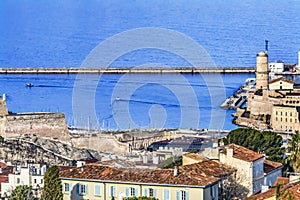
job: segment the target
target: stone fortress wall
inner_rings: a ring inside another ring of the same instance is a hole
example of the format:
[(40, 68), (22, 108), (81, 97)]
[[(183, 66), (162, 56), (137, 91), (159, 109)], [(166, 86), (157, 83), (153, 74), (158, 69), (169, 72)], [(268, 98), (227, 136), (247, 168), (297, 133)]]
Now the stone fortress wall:
[(62, 113), (24, 113), (12, 114), (8, 113), (6, 105), (6, 99), (4, 94), (0, 101), (0, 135), (5, 138), (9, 138), (16, 137), (24, 135), (34, 135), (42, 137), (54, 138), (65, 142), (69, 142), (70, 140), (68, 129), (65, 118), (65, 115)]

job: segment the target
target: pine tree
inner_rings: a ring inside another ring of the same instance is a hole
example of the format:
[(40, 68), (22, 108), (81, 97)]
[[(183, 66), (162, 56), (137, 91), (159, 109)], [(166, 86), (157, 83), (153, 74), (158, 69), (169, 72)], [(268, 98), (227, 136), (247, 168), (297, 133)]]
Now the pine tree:
[(61, 181), (59, 177), (59, 170), (57, 166), (51, 166), (46, 173), (44, 177), (44, 188), (43, 190), (41, 199), (44, 200), (62, 200), (63, 198), (62, 188)]
[(30, 200), (34, 199), (34, 196), (32, 191), (32, 187), (27, 185), (20, 185), (18, 186), (12, 191), (11, 196), (9, 199), (12, 200)]

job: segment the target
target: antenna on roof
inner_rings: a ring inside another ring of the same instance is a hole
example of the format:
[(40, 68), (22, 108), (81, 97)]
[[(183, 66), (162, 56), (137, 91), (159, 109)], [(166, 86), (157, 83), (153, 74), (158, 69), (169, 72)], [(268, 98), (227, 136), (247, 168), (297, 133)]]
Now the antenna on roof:
[(270, 41), (266, 40), (265, 41), (265, 51), (267, 54), (268, 50), (268, 42)]

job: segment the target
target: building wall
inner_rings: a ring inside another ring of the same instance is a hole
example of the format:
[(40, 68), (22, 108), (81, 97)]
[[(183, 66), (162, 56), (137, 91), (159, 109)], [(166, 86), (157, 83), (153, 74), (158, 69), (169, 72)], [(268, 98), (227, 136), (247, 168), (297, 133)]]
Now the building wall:
[(43, 137), (56, 138), (62, 141), (70, 141), (68, 130), (66, 123), (65, 117), (63, 113), (29, 113), (27, 114), (20, 114), (8, 115), (0, 116), (0, 135), (7, 138), (12, 137), (16, 137), (16, 136), (28, 134), (29, 135), (35, 135)]
[[(164, 190), (169, 190), (169, 200), (177, 200), (176, 196), (178, 191), (187, 191), (187, 200), (212, 200), (211, 192), (211, 188), (197, 188), (182, 186), (184, 187), (176, 186), (160, 186), (148, 184), (146, 185), (136, 184), (116, 183), (112, 183), (96, 181), (84, 181), (68, 180), (62, 179), (63, 187), (65, 183), (71, 184), (71, 192), (65, 192), (63, 188), (64, 199), (65, 200), (70, 200), (68, 199), (77, 200), (85, 199), (102, 200), (110, 200), (112, 197), (110, 191), (111, 186), (115, 186), (115, 200), (122, 200), (123, 197), (126, 197), (126, 190), (131, 187), (136, 189), (137, 193), (136, 196), (144, 196), (148, 195), (144, 192), (148, 191), (149, 196), (149, 188), (155, 189), (155, 197), (161, 200), (168, 200), (164, 198)], [(87, 194), (81, 195), (78, 194), (76, 186), (78, 184), (82, 184), (87, 186)], [(100, 195), (95, 195), (94, 192), (95, 186), (97, 183), (100, 187)], [(216, 191), (215, 195), (217, 200), (218, 191), (218, 187), (216, 183), (213, 187)]]
[(300, 130), (299, 115), (299, 114), (297, 111), (296, 106), (273, 106), (272, 113), (271, 122), (271, 126), (273, 129), (274, 130), (278, 131), (282, 130), (283, 131), (287, 131), (291, 130), (293, 131)]
[(283, 81), (279, 80), (281, 81), (277, 81), (269, 84), (269, 89), (272, 90), (293, 90), (294, 86), (294, 84), (292, 83), (287, 82)]
[(268, 65), (269, 71), (272, 72), (276, 72), (274, 73), (279, 72), (283, 72), (284, 70), (284, 63), (282, 62), (270, 62)]
[(238, 183), (249, 189), (249, 193), (248, 194), (250, 195), (257, 191), (261, 189), (258, 185), (262, 185), (264, 179), (263, 168), (263, 164), (264, 158), (259, 159), (254, 162), (248, 162), (243, 160), (237, 159), (232, 156), (234, 152), (230, 153), (231, 149), (227, 149), (227, 153), (226, 154), (222, 153), (220, 153), (220, 162), (236, 168), (237, 170), (236, 178)]
[(276, 181), (277, 177), (281, 177), (282, 176), (282, 172), (281, 168), (276, 170), (275, 170), (270, 173), (265, 175), (264, 181), (264, 185), (269, 186), (273, 186)]

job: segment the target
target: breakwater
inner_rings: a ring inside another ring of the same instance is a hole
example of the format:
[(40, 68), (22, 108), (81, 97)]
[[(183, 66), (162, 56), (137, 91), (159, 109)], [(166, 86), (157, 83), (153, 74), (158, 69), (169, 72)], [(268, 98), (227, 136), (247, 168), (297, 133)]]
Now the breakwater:
[(177, 73), (186, 74), (209, 73), (254, 73), (256, 68), (252, 67), (197, 67), (170, 67), (166, 68), (0, 68), (0, 74), (104, 74), (123, 74), (127, 73), (138, 74), (145, 74), (149, 73), (154, 74), (168, 74)]

